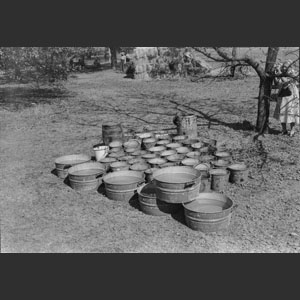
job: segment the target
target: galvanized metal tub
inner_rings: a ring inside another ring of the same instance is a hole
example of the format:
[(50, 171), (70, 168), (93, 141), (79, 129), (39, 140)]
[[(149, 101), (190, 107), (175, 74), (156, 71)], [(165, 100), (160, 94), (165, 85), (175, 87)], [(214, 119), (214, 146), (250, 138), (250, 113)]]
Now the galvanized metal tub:
[(96, 162), (88, 162), (71, 167), (68, 171), (69, 181), (71, 187), (75, 190), (79, 191), (83, 191), (96, 190), (102, 182), (102, 176), (105, 174), (106, 170), (105, 166), (103, 164)]
[(55, 160), (56, 172), (57, 176), (62, 179), (66, 178), (68, 175), (68, 169), (72, 167), (73, 166), (91, 161), (91, 156), (90, 156), (83, 154), (76, 154), (72, 155), (69, 155), (60, 157)]
[(130, 171), (119, 171), (108, 174), (103, 177), (103, 181), (105, 185), (105, 189), (106, 195), (109, 199), (117, 201), (129, 201), (134, 195), (138, 187), (145, 181), (143, 172), (135, 171), (128, 170)]
[(222, 194), (216, 193), (200, 193), (198, 197), (194, 201), (184, 204), (183, 203), (186, 224), (190, 228), (194, 230), (201, 231), (205, 233), (214, 232), (222, 230), (227, 229), (230, 224), (232, 212), (235, 207), (233, 201), (228, 197)]
[(201, 175), (199, 171), (189, 167), (170, 167), (164, 168), (154, 172), (153, 176), (154, 182), (156, 186), (156, 190), (157, 198), (162, 201), (169, 203), (183, 203), (190, 202), (198, 196), (200, 188), (201, 180)]
[(163, 216), (174, 213), (178, 212), (182, 207), (181, 204), (173, 204), (164, 202), (157, 199), (156, 194), (156, 188), (154, 184), (153, 183), (149, 183), (138, 188), (137, 192), (138, 194), (139, 205), (142, 212), (148, 215), (157, 216)]
[(110, 164), (110, 168), (112, 172), (115, 172), (125, 170), (129, 170), (130, 165), (125, 161), (116, 161), (118, 162), (114, 162)]

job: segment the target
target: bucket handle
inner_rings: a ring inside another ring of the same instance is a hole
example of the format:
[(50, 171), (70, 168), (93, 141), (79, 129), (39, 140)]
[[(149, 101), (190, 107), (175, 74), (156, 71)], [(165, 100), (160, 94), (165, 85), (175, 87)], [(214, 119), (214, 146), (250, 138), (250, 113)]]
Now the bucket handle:
[(234, 204), (234, 206), (232, 208), (233, 211), (237, 209), (238, 208), (238, 204)]

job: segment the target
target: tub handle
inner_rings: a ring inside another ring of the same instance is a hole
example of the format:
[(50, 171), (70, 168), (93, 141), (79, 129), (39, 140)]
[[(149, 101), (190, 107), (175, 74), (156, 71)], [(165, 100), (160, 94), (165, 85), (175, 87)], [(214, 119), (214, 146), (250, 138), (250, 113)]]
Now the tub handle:
[(194, 187), (196, 184), (195, 182), (187, 182), (189, 183), (185, 183), (184, 189), (186, 189)]
[(65, 165), (64, 168), (64, 170), (68, 169), (72, 167), (72, 165)]
[(233, 209), (233, 211), (237, 209), (238, 208), (238, 204), (235, 204), (232, 209)]
[(141, 181), (137, 183), (137, 187), (139, 187), (144, 184), (144, 180)]

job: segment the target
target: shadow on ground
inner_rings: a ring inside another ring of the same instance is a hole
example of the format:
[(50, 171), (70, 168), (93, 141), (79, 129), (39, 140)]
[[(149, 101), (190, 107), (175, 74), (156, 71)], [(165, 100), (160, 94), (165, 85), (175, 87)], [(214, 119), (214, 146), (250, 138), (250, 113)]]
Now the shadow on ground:
[(71, 93), (64, 89), (56, 88), (33, 88), (29, 86), (7, 86), (5, 87), (0, 87), (0, 107), (8, 110), (15, 111), (21, 110), (25, 108), (40, 104), (51, 104), (56, 101), (65, 98), (71, 97)]

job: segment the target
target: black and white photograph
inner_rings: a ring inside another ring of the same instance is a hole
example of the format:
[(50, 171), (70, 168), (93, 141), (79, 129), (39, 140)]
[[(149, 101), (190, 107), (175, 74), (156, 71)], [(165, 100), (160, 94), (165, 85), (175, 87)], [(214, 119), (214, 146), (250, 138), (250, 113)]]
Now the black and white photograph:
[(0, 47), (1, 211), (1, 253), (298, 253), (300, 249), (300, 212), (299, 47), (199, 47), (186, 45), (181, 47), (105, 47)]

